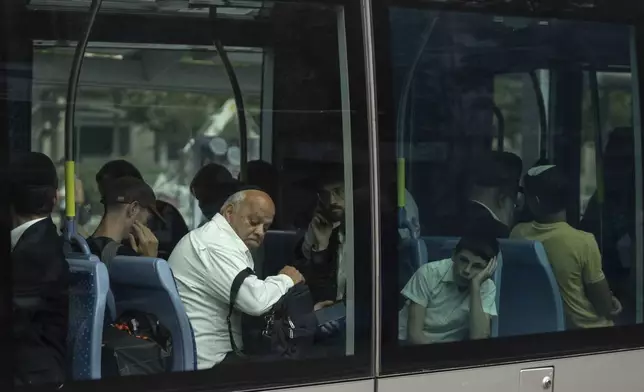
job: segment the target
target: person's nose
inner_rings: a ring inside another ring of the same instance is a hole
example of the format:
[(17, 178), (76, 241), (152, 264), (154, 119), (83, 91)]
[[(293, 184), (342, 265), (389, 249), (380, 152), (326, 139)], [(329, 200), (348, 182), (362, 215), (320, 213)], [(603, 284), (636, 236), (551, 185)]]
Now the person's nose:
[(464, 274), (465, 275), (469, 277), (471, 272), (471, 265), (472, 264), (468, 263), (463, 270)]
[(265, 236), (266, 232), (263, 225), (257, 227), (255, 231), (256, 235), (261, 239)]

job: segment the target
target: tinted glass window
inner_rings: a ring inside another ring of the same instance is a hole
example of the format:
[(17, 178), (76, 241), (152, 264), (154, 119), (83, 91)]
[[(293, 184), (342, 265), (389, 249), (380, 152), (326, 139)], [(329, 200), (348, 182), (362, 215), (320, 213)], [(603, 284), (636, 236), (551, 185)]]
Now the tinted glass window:
[[(558, 334), (599, 334), (601, 329), (619, 328), (641, 322), (642, 299), (635, 295), (641, 282), (634, 269), (642, 233), (634, 218), (641, 209), (641, 189), (635, 184), (640, 148), (634, 123), (633, 97), (638, 85), (631, 72), (634, 63), (629, 26), (544, 19), (517, 18), (392, 7), (386, 12), (388, 49), (380, 42), (382, 70), (391, 69), (380, 84), (392, 97), (383, 107), (383, 118), (395, 126), (395, 134), (381, 126), (381, 139), (396, 141), (397, 172), (392, 160), (384, 160), (381, 182), (397, 187), (397, 196), (384, 200), (382, 225), (397, 225), (398, 250), (383, 247), (383, 359), (386, 372), (410, 370), (423, 366), (444, 366), (524, 355), (549, 355), (559, 346), (527, 347), (522, 335), (545, 334), (542, 341), (558, 341)], [(583, 350), (583, 345), (569, 343), (569, 349)], [(388, 154), (392, 147), (382, 144)]]
[[(9, 39), (22, 44), (11, 53), (12, 83), (21, 94), (10, 112), (24, 126), (12, 128), (12, 143), (22, 150), (46, 154), (59, 177), (52, 209), (15, 222), (46, 225), (50, 241), (43, 244), (61, 268), (50, 275), (24, 261), (36, 247), (24, 245), (32, 232), (14, 225), (14, 299), (23, 300), (32, 285), (49, 289), (34, 301), (60, 298), (60, 307), (22, 309), (33, 302), (19, 300), (13, 339), (22, 356), (16, 357), (15, 385), (64, 384), (69, 390), (88, 388), (77, 381), (94, 381), (98, 390), (125, 386), (142, 390), (238, 389), (263, 388), (371, 375), (371, 231), (362, 51), (358, 8), (311, 4), (247, 2), (225, 6), (141, 1), (103, 3), (83, 57), (71, 140), (65, 140), (65, 114), (69, 76), (77, 43), (87, 22), (87, 2), (58, 0), (15, 5), (15, 15), (34, 28), (27, 34), (17, 29)], [(72, 217), (79, 235), (90, 240), (92, 254), (60, 253), (58, 235)], [(234, 355), (227, 320), (234, 277), (248, 267), (255, 275), (243, 280), (231, 318), (233, 342), (246, 355)], [(139, 177), (156, 195), (152, 202), (140, 191), (122, 191), (116, 177)], [(42, 321), (55, 310), (58, 336), (50, 363), (47, 325)], [(126, 352), (133, 343), (148, 348), (137, 360)], [(110, 242), (121, 243), (113, 257), (103, 251)], [(34, 341), (41, 342), (39, 350), (28, 350)], [(236, 79), (241, 94), (235, 93), (231, 79)], [(66, 145), (73, 145), (72, 156), (66, 156)], [(40, 369), (56, 362), (49, 374)], [(245, 127), (239, 121), (243, 103)]]

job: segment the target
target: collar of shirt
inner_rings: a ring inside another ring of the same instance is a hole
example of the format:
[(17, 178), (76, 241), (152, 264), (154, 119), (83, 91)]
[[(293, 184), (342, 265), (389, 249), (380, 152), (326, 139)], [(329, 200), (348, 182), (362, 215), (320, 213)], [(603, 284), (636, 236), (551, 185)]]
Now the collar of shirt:
[(501, 222), (501, 221), (498, 217), (488, 206), (481, 202), (476, 200), (471, 200), (471, 201), (480, 205), (490, 212), (493, 218), (498, 221)]
[(227, 234), (230, 238), (231, 242), (237, 246), (245, 252), (249, 252), (249, 249), (245, 243), (241, 239), (230, 225), (226, 219), (219, 213), (218, 213), (211, 219), (223, 233)]
[(47, 218), (48, 217), (41, 217), (43, 218), (34, 219), (26, 222), (22, 224), (11, 230), (11, 248), (13, 252), (13, 250), (20, 239), (27, 229), (33, 225)]
[(442, 282), (449, 283), (454, 283), (454, 273), (453, 269), (454, 263), (452, 259), (446, 259), (450, 261), (448, 262), (450, 263), (444, 263), (440, 271), (441, 277), (440, 281)]

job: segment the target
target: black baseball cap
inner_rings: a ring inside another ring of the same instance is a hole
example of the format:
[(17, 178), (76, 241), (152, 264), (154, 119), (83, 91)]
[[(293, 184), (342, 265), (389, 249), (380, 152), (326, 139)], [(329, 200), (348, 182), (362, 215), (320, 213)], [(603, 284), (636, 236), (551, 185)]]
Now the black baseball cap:
[(120, 159), (110, 161), (103, 165), (96, 175), (96, 179), (97, 183), (99, 183), (106, 179), (108, 180), (113, 179), (124, 177), (131, 177), (143, 180), (142, 176), (138, 169), (131, 163), (125, 160)]
[(11, 187), (26, 188), (49, 188), (58, 189), (58, 177), (56, 168), (50, 158), (45, 154), (38, 152), (25, 152), (16, 154), (11, 157), (8, 175), (8, 181)]
[(122, 177), (120, 178), (112, 179), (106, 184), (105, 191), (103, 196), (102, 203), (107, 206), (117, 204), (128, 204), (136, 202), (143, 207), (151, 211), (156, 217), (165, 222), (163, 218), (156, 207), (156, 198), (154, 192), (150, 186), (142, 180), (134, 177)]
[(294, 181), (294, 185), (301, 188), (318, 191), (326, 186), (339, 183), (344, 183), (344, 168), (342, 163), (332, 163), (326, 162), (310, 167), (306, 176), (298, 180)]
[(517, 186), (518, 188), (523, 168), (522, 160), (515, 154), (508, 152), (489, 152), (473, 160), (471, 169), (472, 179), (472, 184), (477, 186), (488, 187)]

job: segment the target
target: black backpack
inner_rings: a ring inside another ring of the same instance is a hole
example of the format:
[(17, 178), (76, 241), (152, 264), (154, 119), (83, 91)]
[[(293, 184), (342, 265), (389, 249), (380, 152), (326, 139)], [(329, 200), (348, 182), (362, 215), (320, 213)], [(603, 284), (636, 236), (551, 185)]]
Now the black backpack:
[(291, 288), (265, 315), (257, 317), (245, 315), (242, 316), (242, 336), (244, 344), (244, 354), (236, 347), (232, 332), (231, 317), (238, 292), (244, 280), (255, 272), (248, 268), (239, 273), (235, 278), (231, 287), (229, 311), (227, 321), (232, 350), (239, 357), (253, 356), (259, 359), (299, 359), (305, 357), (313, 345), (317, 324), (312, 296), (307, 285), (300, 283)]
[(171, 371), (172, 345), (170, 331), (161, 324), (155, 315), (143, 312), (130, 310), (123, 313), (116, 322), (110, 325), (104, 330), (101, 367), (103, 377), (117, 376), (146, 375), (165, 373)]

